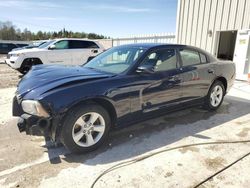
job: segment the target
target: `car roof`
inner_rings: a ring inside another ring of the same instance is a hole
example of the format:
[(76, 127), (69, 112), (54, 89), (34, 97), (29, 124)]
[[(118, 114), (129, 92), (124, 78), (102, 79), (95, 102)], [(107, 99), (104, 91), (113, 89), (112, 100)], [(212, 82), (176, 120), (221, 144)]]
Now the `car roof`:
[[(181, 48), (188, 48), (196, 50), (202, 52), (207, 53), (207, 52), (197, 47), (188, 45), (178, 44), (162, 43), (135, 43), (133, 44), (128, 44), (122, 45), (120, 46), (134, 47), (150, 49), (150, 48), (165, 47)], [(118, 45), (117, 47), (119, 47)]]
[[(209, 58), (215, 60), (215, 59), (211, 54), (204, 50), (197, 47), (188, 45), (180, 44), (176, 44), (160, 43), (133, 43), (135, 44), (131, 44), (121, 45), (122, 46), (133, 47), (149, 49), (164, 48), (164, 47), (181, 48), (189, 48), (189, 49), (197, 51), (207, 55)], [(117, 47), (119, 47), (118, 45)]]
[[(55, 38), (54, 40), (60, 41), (59, 40), (81, 40), (81, 41), (93, 41), (96, 42), (96, 40), (87, 39), (87, 38)], [(52, 40), (53, 40), (53, 39)]]
[(157, 47), (187, 47), (187, 45), (176, 44), (164, 43), (137, 43), (133, 44), (126, 44), (121, 46), (135, 47), (148, 48), (146, 49)]

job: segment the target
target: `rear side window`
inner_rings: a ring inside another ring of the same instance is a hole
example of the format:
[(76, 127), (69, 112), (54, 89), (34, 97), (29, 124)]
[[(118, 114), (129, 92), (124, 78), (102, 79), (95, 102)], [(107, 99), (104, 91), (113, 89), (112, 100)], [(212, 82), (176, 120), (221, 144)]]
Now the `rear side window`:
[(207, 63), (207, 59), (205, 55), (201, 53), (200, 54), (201, 63)]
[(85, 41), (86, 43), (87, 48), (99, 48), (99, 46), (95, 43), (91, 41)]
[(193, 65), (200, 64), (201, 60), (200, 62), (200, 56), (198, 52), (192, 50), (182, 49), (184, 50), (180, 50), (180, 55), (182, 60), (183, 66), (188, 66)]
[(71, 40), (70, 43), (70, 49), (75, 49), (90, 48), (99, 48), (96, 43), (95, 43), (91, 41), (87, 41), (75, 40)]

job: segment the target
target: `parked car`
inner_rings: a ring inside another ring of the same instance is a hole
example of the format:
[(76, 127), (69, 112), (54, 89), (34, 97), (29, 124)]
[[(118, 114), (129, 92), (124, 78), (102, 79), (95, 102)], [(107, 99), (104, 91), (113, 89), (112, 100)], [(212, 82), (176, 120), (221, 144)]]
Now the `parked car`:
[(18, 44), (13, 43), (9, 42), (11, 43), (4, 42), (0, 42), (0, 54), (7, 54), (12, 50), (15, 48), (24, 47), (22, 46), (26, 46), (29, 44), (20, 44), (22, 43)]
[(18, 86), (16, 94), (13, 101), (13, 116), (20, 116), (18, 126), (20, 131), (26, 131), (27, 134), (36, 134), (39, 132), (57, 142), (61, 142), (70, 150), (74, 152), (84, 152), (93, 150), (100, 146), (107, 137), (111, 128), (121, 127), (153, 117), (170, 111), (192, 106), (200, 105), (209, 110), (216, 110), (221, 104), (225, 95), (232, 86), (235, 78), (235, 66), (233, 62), (229, 61), (218, 61), (215, 57), (200, 49), (194, 47), (182, 45), (148, 44), (134, 44), (130, 45), (120, 46), (109, 49), (82, 66), (44, 65), (33, 67), (31, 71), (23, 77)]
[(37, 48), (42, 45), (46, 43), (48, 41), (44, 41), (40, 42), (36, 42), (29, 45), (22, 46), (17, 48), (15, 48), (11, 50), (12, 52), (15, 51), (25, 49)]
[(13, 68), (24, 74), (28, 72), (33, 65), (44, 64), (59, 64), (78, 65), (83, 63), (94, 57), (105, 50), (103, 48), (99, 43), (95, 41), (88, 40), (82, 39), (71, 39), (65, 38), (67, 39), (59, 39), (51, 40), (37, 48), (19, 50), (17, 51), (9, 52), (8, 56), (6, 60), (6, 63)]

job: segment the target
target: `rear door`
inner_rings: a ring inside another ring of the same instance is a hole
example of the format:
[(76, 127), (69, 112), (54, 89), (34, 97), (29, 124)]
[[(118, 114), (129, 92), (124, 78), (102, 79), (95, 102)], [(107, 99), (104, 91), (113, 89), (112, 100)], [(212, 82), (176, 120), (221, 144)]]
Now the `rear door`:
[(100, 51), (98, 45), (91, 41), (75, 40), (70, 40), (70, 48), (69, 46), (71, 53), (72, 51), (72, 64), (76, 65), (80, 65), (86, 63), (89, 58), (89, 57), (93, 57), (97, 55)]
[(206, 96), (209, 88), (214, 77), (214, 69), (213, 65), (208, 62), (208, 60), (207, 56), (203, 53), (191, 48), (180, 48), (179, 50), (179, 54), (181, 65), (180, 74), (182, 90), (182, 95), (183, 101), (187, 101), (197, 99)]

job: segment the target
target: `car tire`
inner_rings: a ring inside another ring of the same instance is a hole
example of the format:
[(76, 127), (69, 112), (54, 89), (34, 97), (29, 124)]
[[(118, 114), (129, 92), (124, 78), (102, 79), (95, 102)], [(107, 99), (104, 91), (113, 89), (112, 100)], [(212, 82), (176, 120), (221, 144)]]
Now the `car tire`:
[(25, 59), (22, 64), (20, 68), (21, 69), (18, 69), (19, 72), (23, 74), (25, 74), (29, 72), (29, 70), (33, 67), (31, 66), (42, 64), (41, 60), (36, 58), (35, 59), (29, 58), (30, 59)]
[(69, 111), (66, 116), (61, 130), (61, 141), (65, 147), (74, 153), (83, 153), (95, 150), (105, 141), (108, 136), (109, 131), (111, 126), (111, 122), (110, 117), (107, 111), (102, 107), (98, 105), (94, 104), (90, 104), (88, 105), (78, 106)]
[(28, 72), (31, 68), (31, 66), (24, 66), (19, 69), (18, 70), (21, 74), (25, 75), (27, 72), (28, 74)]
[(210, 111), (213, 111), (218, 109), (222, 103), (225, 95), (225, 88), (222, 82), (217, 80), (217, 81), (214, 82), (210, 88), (208, 93), (205, 99), (205, 101), (204, 108)]

